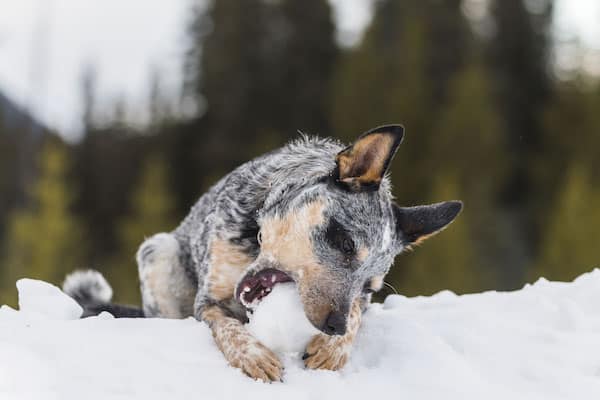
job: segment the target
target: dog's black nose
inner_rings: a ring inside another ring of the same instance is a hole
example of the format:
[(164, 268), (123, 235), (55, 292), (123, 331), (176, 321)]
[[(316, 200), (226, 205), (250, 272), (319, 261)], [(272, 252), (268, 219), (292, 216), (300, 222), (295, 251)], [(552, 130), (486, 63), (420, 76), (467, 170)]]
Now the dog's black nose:
[(346, 317), (343, 313), (336, 311), (332, 311), (328, 316), (325, 321), (322, 331), (329, 335), (344, 335), (346, 331)]

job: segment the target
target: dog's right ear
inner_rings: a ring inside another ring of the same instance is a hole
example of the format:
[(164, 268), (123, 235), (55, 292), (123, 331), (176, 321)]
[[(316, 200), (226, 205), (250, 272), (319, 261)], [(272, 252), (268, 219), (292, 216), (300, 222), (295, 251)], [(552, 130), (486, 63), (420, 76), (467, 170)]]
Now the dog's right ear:
[(420, 244), (427, 239), (440, 232), (454, 220), (462, 210), (463, 205), (461, 201), (446, 201), (440, 203), (410, 207), (401, 207), (394, 203), (393, 209), (398, 236), (402, 243), (402, 245), (411, 247)]
[(354, 143), (337, 154), (335, 177), (338, 182), (353, 191), (368, 190), (377, 190), (404, 136), (404, 128), (400, 125), (386, 125), (371, 130), (361, 135)]

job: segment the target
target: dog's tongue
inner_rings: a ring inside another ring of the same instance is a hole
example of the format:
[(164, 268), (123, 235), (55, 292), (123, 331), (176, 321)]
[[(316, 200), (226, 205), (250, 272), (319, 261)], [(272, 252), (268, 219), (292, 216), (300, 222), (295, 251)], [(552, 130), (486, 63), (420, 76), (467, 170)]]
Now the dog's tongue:
[(257, 304), (261, 299), (269, 294), (274, 286), (278, 283), (292, 281), (292, 279), (285, 273), (276, 269), (270, 268), (260, 271), (253, 275), (246, 276), (238, 286), (236, 293), (236, 297), (241, 301), (244, 306), (248, 307), (252, 307)]

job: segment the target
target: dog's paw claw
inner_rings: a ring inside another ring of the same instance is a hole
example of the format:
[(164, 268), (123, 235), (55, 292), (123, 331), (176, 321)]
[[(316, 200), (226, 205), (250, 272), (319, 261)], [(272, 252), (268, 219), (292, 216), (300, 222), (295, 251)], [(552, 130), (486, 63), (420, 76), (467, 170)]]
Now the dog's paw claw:
[(283, 371), (282, 363), (274, 353), (260, 342), (256, 341), (247, 348), (237, 354), (230, 362), (232, 366), (239, 368), (248, 376), (256, 380), (261, 380), (268, 383), (276, 381), (282, 381)]
[(302, 358), (307, 368), (313, 369), (338, 370), (344, 367), (348, 359), (350, 351), (350, 346), (346, 337), (342, 336), (330, 336), (322, 334), (317, 334), (308, 345), (305, 353)]

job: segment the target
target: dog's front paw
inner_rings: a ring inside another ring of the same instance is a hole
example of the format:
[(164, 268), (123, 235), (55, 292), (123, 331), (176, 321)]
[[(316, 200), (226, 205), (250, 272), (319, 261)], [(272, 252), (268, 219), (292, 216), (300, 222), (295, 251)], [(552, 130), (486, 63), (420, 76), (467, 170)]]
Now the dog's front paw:
[(244, 373), (252, 378), (262, 380), (266, 382), (281, 381), (283, 368), (282, 364), (276, 355), (269, 349), (261, 343), (249, 333), (239, 320), (226, 316), (222, 308), (215, 306), (210, 306), (203, 310), (200, 317), (210, 325), (217, 346), (221, 351), (230, 365), (237, 368), (241, 369)]
[(346, 336), (330, 336), (323, 334), (316, 334), (311, 340), (307, 347), (303, 357), (306, 367), (312, 369), (322, 369), (335, 371), (341, 369), (346, 363), (350, 355), (352, 340)]
[(283, 367), (281, 362), (277, 356), (269, 349), (257, 340), (253, 339), (248, 341), (238, 348), (226, 354), (230, 365), (241, 369), (245, 374), (254, 379), (266, 382), (278, 381), (282, 380)]

